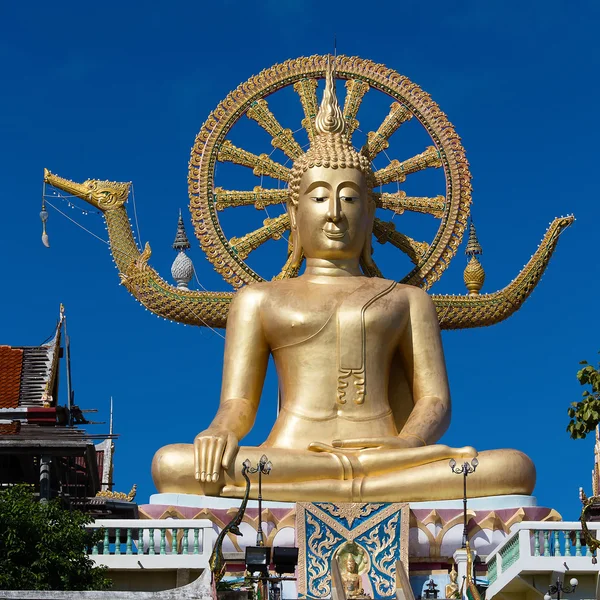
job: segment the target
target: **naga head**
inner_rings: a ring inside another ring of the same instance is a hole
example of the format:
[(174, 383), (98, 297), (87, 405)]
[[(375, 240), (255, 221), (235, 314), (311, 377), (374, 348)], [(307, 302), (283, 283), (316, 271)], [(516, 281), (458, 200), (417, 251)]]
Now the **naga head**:
[(53, 174), (48, 169), (44, 169), (44, 182), (69, 193), (86, 201), (96, 208), (104, 212), (118, 208), (124, 205), (127, 200), (131, 183), (126, 183), (88, 179), (82, 183), (77, 183)]
[(323, 97), (315, 122), (315, 133), (309, 149), (294, 162), (289, 186), (290, 190), (288, 205), (292, 235), (292, 266), (299, 266), (303, 253), (310, 258), (342, 259), (360, 258), (368, 265), (372, 264), (371, 236), (373, 225), (375, 206), (371, 193), (374, 182), (370, 159), (354, 148), (347, 132), (346, 124), (335, 93), (335, 76), (332, 64), (328, 61), (326, 72), (326, 84)]

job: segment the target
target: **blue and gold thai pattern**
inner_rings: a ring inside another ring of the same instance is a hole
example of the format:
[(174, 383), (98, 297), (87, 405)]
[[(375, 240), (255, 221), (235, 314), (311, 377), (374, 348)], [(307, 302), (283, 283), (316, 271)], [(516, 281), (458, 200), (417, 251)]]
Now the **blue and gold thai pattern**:
[(367, 557), (363, 569), (370, 583), (373, 600), (396, 598), (396, 562), (402, 560), (406, 569), (408, 564), (408, 544), (409, 506), (405, 503), (297, 503), (296, 528), (297, 543), (299, 550), (298, 577), (298, 597), (309, 599), (331, 598), (331, 561), (352, 542)]

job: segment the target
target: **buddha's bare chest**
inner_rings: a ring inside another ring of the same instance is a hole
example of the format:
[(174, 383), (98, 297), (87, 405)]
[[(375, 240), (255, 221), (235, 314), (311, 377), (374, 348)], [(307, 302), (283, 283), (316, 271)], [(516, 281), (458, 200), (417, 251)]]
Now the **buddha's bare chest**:
[[(331, 290), (317, 289), (305, 294), (283, 294), (271, 298), (267, 306), (263, 307), (262, 315), (264, 328), (270, 348), (274, 350), (302, 343), (311, 343), (330, 347), (334, 352), (340, 337), (340, 328), (358, 328), (364, 332), (369, 346), (383, 344), (387, 342), (395, 343), (408, 315), (405, 303), (393, 297), (385, 297), (364, 306), (360, 303), (348, 307), (346, 301), (355, 288)], [(344, 311), (344, 319), (340, 318), (340, 311)]]

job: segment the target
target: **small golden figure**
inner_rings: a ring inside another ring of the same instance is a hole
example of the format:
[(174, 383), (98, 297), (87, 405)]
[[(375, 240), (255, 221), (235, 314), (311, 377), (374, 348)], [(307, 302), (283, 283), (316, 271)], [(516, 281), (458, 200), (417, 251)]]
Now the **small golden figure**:
[(454, 599), (459, 597), (459, 587), (457, 583), (458, 574), (455, 567), (454, 563), (452, 569), (449, 575), (450, 579), (450, 583), (445, 586), (445, 598), (450, 599)]
[(342, 569), (342, 578), (346, 595), (346, 598), (363, 599), (370, 598), (370, 596), (364, 592), (362, 578), (359, 572), (359, 566), (353, 554), (349, 553), (346, 558), (345, 563)]

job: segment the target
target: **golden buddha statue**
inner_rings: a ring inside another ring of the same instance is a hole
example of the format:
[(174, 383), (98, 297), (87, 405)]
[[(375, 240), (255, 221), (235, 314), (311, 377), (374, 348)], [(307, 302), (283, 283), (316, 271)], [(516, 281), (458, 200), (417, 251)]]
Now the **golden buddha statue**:
[(445, 591), (444, 598), (449, 599), (459, 598), (459, 587), (457, 583), (458, 573), (455, 567), (454, 563), (452, 569), (449, 574), (450, 583), (445, 586)]
[[(315, 123), (315, 134), (308, 151), (295, 160), (289, 186), (288, 212), (291, 229), (293, 267), (306, 257), (306, 270), (300, 277), (248, 285), (236, 294), (229, 310), (220, 407), (211, 424), (190, 444), (174, 444), (161, 448), (154, 457), (152, 472), (157, 491), (232, 497), (243, 496), (242, 461), (247, 458), (256, 463), (265, 452), (275, 467), (262, 488), (264, 499), (286, 501), (382, 502), (454, 499), (462, 497), (462, 481), (448, 467), (449, 459), (471, 458), (478, 454), (473, 447), (453, 448), (436, 443), (450, 425), (450, 396), (438, 320), (432, 299), (421, 288), (375, 277), (365, 277), (359, 265), (371, 265), (371, 235), (374, 223), (373, 174), (369, 158), (353, 149), (335, 93), (333, 72), (328, 66), (325, 92)], [(482, 451), (476, 476), (469, 483), (471, 496), (532, 493), (536, 470), (527, 456), (515, 450)], [(238, 446), (254, 424), (270, 355), (275, 359), (281, 399), (280, 411), (271, 433), (260, 447)]]
[(358, 565), (353, 555), (348, 553), (342, 573), (342, 579), (344, 586), (346, 598), (362, 599), (371, 598), (364, 591), (361, 576), (358, 571)]

